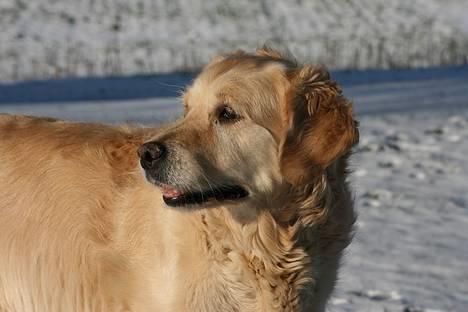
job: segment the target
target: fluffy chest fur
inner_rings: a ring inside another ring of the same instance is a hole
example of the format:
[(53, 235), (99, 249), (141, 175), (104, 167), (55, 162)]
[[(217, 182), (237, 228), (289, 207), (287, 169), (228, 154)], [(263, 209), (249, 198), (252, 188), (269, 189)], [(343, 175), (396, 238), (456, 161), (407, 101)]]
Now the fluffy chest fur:
[(185, 230), (190, 229), (190, 222), (193, 227), (190, 231), (192, 237), (174, 237), (172, 248), (179, 247), (178, 253), (172, 255), (172, 261), (176, 264), (172, 277), (175, 281), (171, 285), (177, 294), (168, 306), (184, 306), (183, 310), (198, 311), (298, 311), (300, 288), (310, 281), (309, 267), (309, 258), (303, 248), (296, 247), (291, 237), (292, 229), (275, 228), (271, 215), (261, 216), (259, 222), (241, 225), (234, 222), (221, 211), (215, 213), (200, 212), (184, 225)]
[[(189, 213), (169, 210), (164, 215), (167, 233), (163, 234), (164, 246), (159, 250), (171, 250), (176, 252), (155, 255), (165, 266), (155, 272), (156, 276), (162, 276), (170, 270), (168, 277), (172, 282), (158, 285), (156, 292), (160, 292), (167, 301), (163, 310), (173, 311), (322, 311), (335, 283), (338, 266), (342, 251), (349, 243), (354, 216), (348, 201), (332, 201), (333, 193), (338, 194), (347, 200), (346, 188), (319, 184), (302, 199), (303, 212), (295, 201), (290, 207), (284, 207), (275, 214), (267, 211), (259, 212), (255, 221), (247, 223), (239, 223), (227, 208), (212, 210), (207, 209)], [(168, 269), (169, 262), (173, 269)], [(167, 294), (172, 294), (170, 301)]]

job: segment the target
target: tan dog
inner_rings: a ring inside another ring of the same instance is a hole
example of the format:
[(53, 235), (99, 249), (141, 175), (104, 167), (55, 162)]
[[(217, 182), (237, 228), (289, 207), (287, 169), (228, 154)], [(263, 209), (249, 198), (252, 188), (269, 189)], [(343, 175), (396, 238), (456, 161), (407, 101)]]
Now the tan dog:
[(348, 150), (359, 140), (351, 106), (324, 69), (307, 65), (300, 67), (272, 50), (262, 49), (253, 55), (239, 52), (217, 58), (203, 70), (184, 96), (185, 116), (177, 122), (162, 129), (140, 128), (115, 128), (101, 125), (70, 123), (48, 119), (0, 115), (0, 311), (243, 311), (323, 311), (334, 285), (342, 251), (349, 243), (354, 219), (352, 199), (346, 182)]

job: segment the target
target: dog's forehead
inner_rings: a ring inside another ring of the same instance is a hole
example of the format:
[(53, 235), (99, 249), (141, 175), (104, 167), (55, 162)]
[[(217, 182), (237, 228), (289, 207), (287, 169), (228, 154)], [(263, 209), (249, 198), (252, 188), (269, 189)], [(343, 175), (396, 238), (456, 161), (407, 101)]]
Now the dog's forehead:
[(260, 97), (265, 98), (267, 94), (274, 96), (284, 88), (284, 65), (273, 62), (259, 65), (246, 61), (227, 65), (222, 62), (209, 66), (203, 70), (188, 89), (184, 98), (187, 105), (213, 105), (222, 101), (231, 102), (252, 102), (248, 100)]

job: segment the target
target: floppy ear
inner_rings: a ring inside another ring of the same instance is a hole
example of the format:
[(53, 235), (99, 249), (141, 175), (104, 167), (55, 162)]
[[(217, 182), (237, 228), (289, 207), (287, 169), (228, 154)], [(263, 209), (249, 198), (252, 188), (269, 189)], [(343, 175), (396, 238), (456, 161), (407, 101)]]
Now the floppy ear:
[(358, 125), (353, 116), (352, 104), (344, 98), (338, 85), (330, 79), (328, 72), (323, 68), (306, 65), (302, 68), (293, 70), (289, 75), (291, 88), (286, 97), (286, 101), (283, 113), (283, 123), (285, 132), (281, 146), (280, 164), (283, 176), (293, 185), (304, 183), (323, 171), (338, 158), (346, 153), (359, 139)]

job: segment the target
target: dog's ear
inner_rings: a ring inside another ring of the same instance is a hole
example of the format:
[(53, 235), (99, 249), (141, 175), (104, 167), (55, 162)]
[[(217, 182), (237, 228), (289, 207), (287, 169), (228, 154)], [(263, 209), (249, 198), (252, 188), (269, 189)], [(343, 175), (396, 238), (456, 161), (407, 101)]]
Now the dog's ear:
[(352, 104), (344, 98), (338, 85), (330, 79), (328, 72), (324, 68), (307, 65), (298, 69), (293, 69), (287, 74), (290, 82), (290, 89), (286, 97), (283, 109), (283, 128), (284, 134), (281, 146), (280, 164), (283, 176), (293, 185), (297, 185), (309, 180), (326, 169), (335, 160), (347, 152), (359, 140), (358, 123), (354, 120)]

